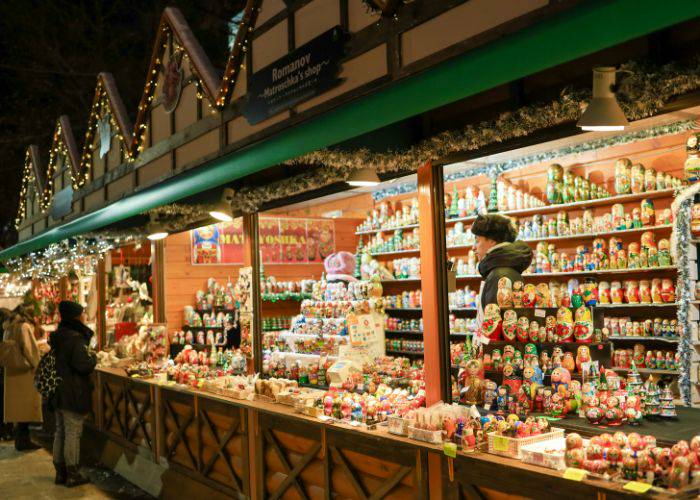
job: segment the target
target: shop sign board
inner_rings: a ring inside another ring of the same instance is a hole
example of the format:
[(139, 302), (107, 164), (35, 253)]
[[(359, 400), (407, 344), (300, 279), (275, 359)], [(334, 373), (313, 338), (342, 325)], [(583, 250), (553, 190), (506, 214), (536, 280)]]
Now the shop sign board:
[[(263, 264), (323, 263), (324, 258), (335, 251), (335, 225), (333, 220), (320, 219), (261, 217), (259, 222), (260, 248)], [(195, 265), (240, 264), (244, 263), (244, 236), (241, 218), (229, 223), (219, 223), (199, 228), (191, 231), (191, 262)]]
[(71, 213), (72, 209), (73, 191), (71, 184), (69, 186), (55, 193), (52, 199), (50, 215), (54, 219), (59, 219)]
[(344, 53), (344, 45), (345, 37), (339, 25), (322, 34), (252, 75), (243, 110), (244, 115), (250, 124), (255, 124), (322, 93), (340, 84), (343, 80), (338, 75), (340, 68), (340, 61)]

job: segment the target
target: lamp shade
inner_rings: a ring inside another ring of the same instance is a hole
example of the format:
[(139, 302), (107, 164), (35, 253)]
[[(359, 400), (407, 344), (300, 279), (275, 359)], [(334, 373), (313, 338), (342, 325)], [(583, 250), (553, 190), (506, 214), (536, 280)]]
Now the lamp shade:
[(593, 97), (578, 121), (577, 126), (587, 131), (612, 131), (623, 130), (629, 124), (624, 114), (617, 101), (613, 88), (615, 84), (615, 75), (616, 69), (613, 67), (600, 67), (593, 70)]
[(167, 237), (170, 234), (162, 223), (155, 221), (151, 221), (147, 226), (147, 238), (152, 241), (156, 241), (161, 240)]
[(224, 188), (222, 195), (221, 200), (212, 207), (209, 212), (210, 216), (218, 221), (225, 222), (231, 222), (233, 219), (233, 214), (231, 206), (231, 203), (235, 194), (234, 190), (229, 188)]
[(348, 179), (347, 182), (350, 186), (357, 187), (361, 187), (374, 186), (379, 184), (380, 180), (377, 174), (375, 169), (371, 168), (361, 168), (363, 169), (358, 169), (353, 172)]

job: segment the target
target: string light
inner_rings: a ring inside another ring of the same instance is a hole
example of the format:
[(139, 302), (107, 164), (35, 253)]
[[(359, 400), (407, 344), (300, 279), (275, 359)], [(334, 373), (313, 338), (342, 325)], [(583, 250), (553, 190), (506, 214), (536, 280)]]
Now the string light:
[(15, 220), (15, 229), (19, 230), (22, 221), (28, 217), (27, 210), (27, 199), (30, 187), (33, 187), (35, 193), (43, 193), (43, 187), (39, 185), (39, 184), (34, 173), (35, 171), (33, 163), (34, 160), (31, 153), (31, 145), (26, 151), (19, 198), (18, 210)]
[[(127, 161), (130, 160), (131, 154), (129, 146), (130, 141), (131, 131), (122, 129), (119, 122), (114, 118), (119, 114), (124, 114), (123, 110), (117, 108), (113, 102), (103, 78), (102, 73), (98, 77), (95, 94), (89, 115), (83, 150), (80, 162), (80, 170), (84, 183), (88, 181), (92, 173), (93, 143), (95, 135), (99, 122), (105, 115), (109, 115), (110, 125), (113, 130), (118, 131), (116, 135), (125, 154)], [(127, 136), (129, 140), (123, 140)]]

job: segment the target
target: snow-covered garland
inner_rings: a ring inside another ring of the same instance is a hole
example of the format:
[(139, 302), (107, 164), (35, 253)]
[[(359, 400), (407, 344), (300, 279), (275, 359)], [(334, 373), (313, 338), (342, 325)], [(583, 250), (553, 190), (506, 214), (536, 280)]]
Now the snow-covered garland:
[(674, 217), (674, 224), (671, 239), (671, 250), (675, 261), (678, 267), (678, 277), (676, 286), (678, 307), (677, 312), (678, 324), (681, 330), (678, 350), (680, 358), (680, 367), (679, 386), (684, 403), (689, 406), (691, 405), (691, 368), (693, 348), (692, 341), (692, 330), (690, 326), (689, 311), (694, 292), (691, 285), (693, 281), (690, 276), (690, 265), (688, 257), (688, 250), (690, 245), (691, 225), (691, 210), (696, 194), (700, 192), (700, 183), (696, 183), (678, 194), (672, 206)]

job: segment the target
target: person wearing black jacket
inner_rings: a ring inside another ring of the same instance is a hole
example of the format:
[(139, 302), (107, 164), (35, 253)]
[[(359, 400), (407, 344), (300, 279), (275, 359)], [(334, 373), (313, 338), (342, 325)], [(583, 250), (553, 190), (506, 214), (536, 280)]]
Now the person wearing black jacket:
[(56, 370), (59, 381), (55, 392), (49, 405), (56, 411), (56, 430), (53, 451), (53, 459), (56, 470), (56, 484), (64, 484), (68, 487), (78, 486), (90, 481), (79, 473), (80, 442), (84, 420), (91, 408), (91, 387), (90, 376), (96, 365), (96, 356), (88, 348), (93, 332), (83, 323), (84, 319), (83, 307), (75, 302), (63, 301), (59, 304), (61, 320), (56, 331), (51, 335), (49, 343), (56, 357)]
[(483, 279), (477, 307), (481, 313), (487, 304), (497, 303), (498, 281), (503, 277), (510, 278), (511, 285), (518, 281), (522, 281), (521, 273), (530, 266), (532, 259), (532, 251), (528, 245), (521, 241), (515, 241), (517, 234), (515, 226), (509, 218), (496, 214), (479, 215), (472, 226), (471, 231), (475, 237), (475, 251), (479, 259), (478, 270)]

